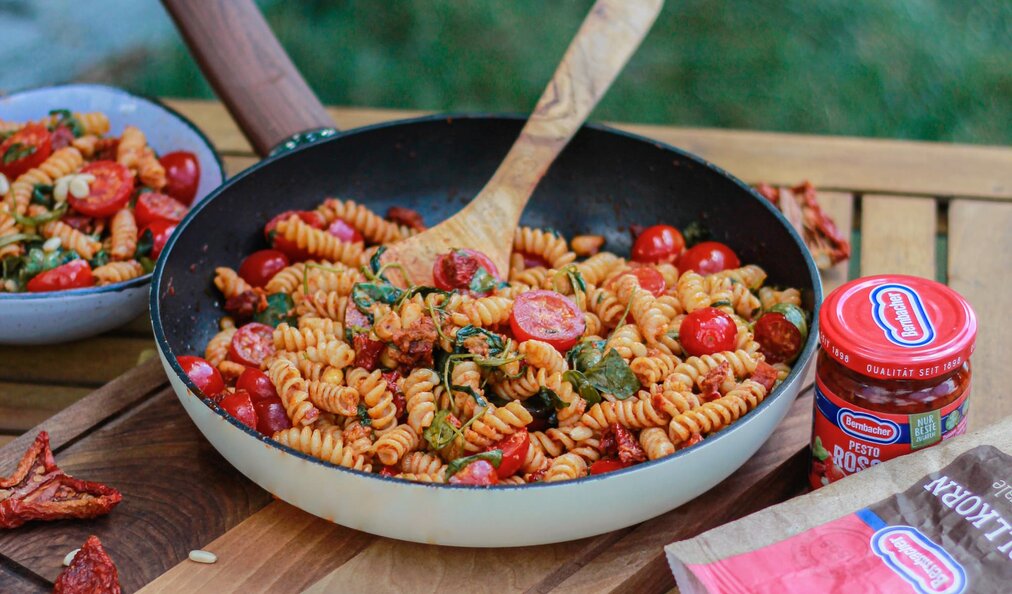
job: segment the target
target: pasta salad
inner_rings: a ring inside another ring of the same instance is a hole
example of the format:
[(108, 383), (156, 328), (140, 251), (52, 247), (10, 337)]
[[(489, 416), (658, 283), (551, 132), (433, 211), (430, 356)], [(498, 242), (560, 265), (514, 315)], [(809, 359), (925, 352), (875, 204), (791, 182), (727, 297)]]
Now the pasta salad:
[(342, 466), (413, 481), (477, 485), (519, 484), (570, 480), (668, 456), (728, 426), (752, 410), (787, 376), (807, 337), (808, 321), (798, 289), (767, 286), (765, 273), (758, 265), (742, 265), (728, 245), (702, 240), (687, 248), (684, 236), (674, 227), (659, 224), (639, 231), (629, 260), (601, 249), (605, 238), (586, 234), (568, 240), (553, 230), (522, 227), (516, 231), (509, 270), (503, 275), (486, 255), (462, 248), (442, 255), (434, 265), (432, 286), (412, 285), (396, 262), (380, 264), (384, 245), (425, 229), (420, 215), (408, 209), (392, 208), (385, 219), (355, 201), (328, 198), (315, 211), (289, 211), (274, 217), (264, 228), (268, 248), (249, 254), (237, 269), (218, 267), (213, 282), (224, 298), (224, 314), (202, 357), (181, 355), (177, 360), (204, 395), (244, 424), (301, 453)]
[(23, 122), (0, 121), (0, 258), (2, 277), (0, 292), (48, 292), (124, 282), (150, 272), (166, 240), (186, 212), (197, 191), (200, 173), (196, 156), (184, 150), (158, 156), (148, 144), (144, 131), (127, 125), (119, 137), (109, 135), (110, 120), (103, 112), (79, 113), (60, 108), (39, 121)]

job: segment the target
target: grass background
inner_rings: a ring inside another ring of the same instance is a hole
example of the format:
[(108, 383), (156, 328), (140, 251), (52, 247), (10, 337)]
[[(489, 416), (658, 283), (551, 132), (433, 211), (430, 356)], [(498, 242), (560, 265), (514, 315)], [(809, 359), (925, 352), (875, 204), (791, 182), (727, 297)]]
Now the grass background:
[[(1012, 145), (1012, 2), (1005, 0), (726, 0), (669, 0), (651, 34), (592, 117), (607, 120)], [(325, 103), (437, 110), (526, 111), (531, 108), (589, 7), (592, 0), (302, 0), (261, 3), (269, 22), (301, 71)], [(214, 96), (178, 38), (171, 44), (151, 49), (109, 68), (117, 82), (151, 94), (190, 97)]]

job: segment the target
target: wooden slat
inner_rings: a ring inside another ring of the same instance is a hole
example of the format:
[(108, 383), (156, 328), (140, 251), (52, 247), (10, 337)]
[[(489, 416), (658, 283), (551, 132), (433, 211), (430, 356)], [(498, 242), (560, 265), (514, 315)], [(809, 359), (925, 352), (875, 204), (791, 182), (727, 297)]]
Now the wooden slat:
[(0, 432), (19, 434), (36, 425), (90, 393), (89, 388), (80, 387), (0, 382)]
[(956, 200), (951, 203), (949, 211), (949, 285), (969, 300), (978, 317), (978, 334), (975, 353), (972, 358), (973, 378), (969, 423), (971, 428), (981, 428), (1012, 413), (1012, 398), (1008, 393), (1007, 367), (1008, 356), (1012, 349), (1012, 334), (1005, 326), (1011, 305), (1012, 285), (1008, 256), (1012, 253), (1012, 204), (991, 203), (968, 200)]
[(259, 159), (251, 155), (231, 155), (223, 157), (226, 173), (229, 177), (231, 177), (256, 163)]
[[(999, 198), (1012, 198), (1012, 150), (1000, 147), (745, 131), (617, 124), (616, 127), (666, 142), (703, 156), (751, 183), (762, 181), (786, 186), (807, 179), (822, 188), (852, 191)], [(206, 101), (170, 100), (170, 104), (191, 118), (212, 138), (219, 149), (231, 154), (252, 154), (250, 147), (220, 103)], [(337, 108), (328, 110), (341, 128), (348, 129), (390, 120), (425, 115), (419, 111), (354, 108)]]
[(98, 386), (110, 381), (135, 366), (143, 350), (155, 348), (153, 339), (101, 336), (96, 338), (57, 345), (39, 346), (0, 346), (0, 381), (24, 382), (60, 383), (82, 386)]
[(936, 232), (936, 201), (930, 198), (908, 198), (868, 195), (862, 199), (861, 238), (861, 276), (891, 273), (905, 274), (934, 279), (936, 271), (935, 242)]
[(8, 593), (27, 594), (42, 594), (51, 592), (52, 588), (48, 582), (37, 577), (23, 572), (14, 567), (8, 566), (8, 562), (4, 559), (0, 559), (0, 592)]
[[(854, 223), (854, 197), (852, 193), (836, 192), (827, 192), (819, 191), (818, 199), (825, 213), (833, 219), (842, 233), (849, 237)], [(848, 280), (849, 262), (845, 261), (836, 265), (831, 269), (821, 273), (825, 295)]]

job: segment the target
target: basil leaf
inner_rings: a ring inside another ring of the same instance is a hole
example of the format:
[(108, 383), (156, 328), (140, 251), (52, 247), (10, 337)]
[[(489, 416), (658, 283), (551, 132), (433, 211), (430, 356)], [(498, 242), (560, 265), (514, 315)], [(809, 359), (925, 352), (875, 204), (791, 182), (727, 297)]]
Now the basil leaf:
[(485, 460), (490, 462), (495, 468), (499, 467), (502, 461), (503, 453), (501, 449), (496, 449), (457, 459), (450, 462), (447, 467), (445, 477), (447, 480), (461, 470), (471, 463), (480, 460)]
[(585, 381), (598, 390), (613, 395), (620, 400), (628, 398), (636, 393), (641, 387), (638, 379), (624, 359), (614, 349), (609, 351), (600, 361), (584, 372)]
[(42, 237), (33, 234), (17, 233), (4, 236), (0, 236), (0, 247), (4, 247), (4, 246), (19, 242), (41, 240)]
[(2, 160), (5, 165), (12, 163), (35, 153), (38, 149), (33, 145), (26, 145), (19, 142), (15, 142), (8, 147), (3, 156)]
[(506, 284), (498, 280), (483, 267), (479, 267), (476, 271), (469, 284), (469, 289), (474, 292), (483, 294), (492, 292), (496, 289)]
[(51, 130), (61, 126), (67, 127), (76, 139), (80, 137), (84, 134), (84, 128), (81, 122), (74, 116), (70, 110), (66, 109), (56, 109), (49, 112), (51, 116), (56, 115), (60, 118), (51, 126)]
[(388, 283), (390, 281), (384, 276), (379, 275), (382, 267), (381, 258), (382, 254), (387, 250), (387, 246), (380, 246), (369, 261), (369, 268), (373, 275)]
[(64, 202), (55, 209), (51, 211), (32, 217), (28, 217), (21, 215), (16, 212), (13, 213), (15, 219), (20, 225), (34, 227), (61, 218), (67, 211), (69, 207), (68, 203)]
[(455, 385), (451, 385), (451, 390), (456, 391), (463, 392), (471, 396), (480, 407), (487, 407), (488, 404), (484, 397), (471, 387), (469, 386)]
[(465, 341), (476, 336), (484, 336), (488, 348), (488, 356), (496, 356), (502, 353), (505, 349), (505, 344), (501, 336), (485, 329), (476, 327), (472, 325), (468, 325), (457, 331), (455, 342), (455, 352), (460, 353), (468, 352), (464, 345)]
[(569, 370), (563, 373), (563, 380), (570, 382), (585, 401), (591, 405), (601, 402), (602, 398), (598, 390), (588, 382), (586, 378), (582, 372), (575, 370)]
[(431, 424), (423, 432), (423, 437), (430, 446), (435, 450), (443, 449), (452, 443), (457, 433), (456, 428), (450, 423), (448, 419), (451, 414), (450, 410), (441, 410), (436, 413)]
[(581, 341), (569, 350), (566, 355), (571, 367), (572, 368), (582, 372), (592, 367), (600, 361), (603, 357), (602, 350), (604, 346), (604, 341)]
[(35, 204), (44, 206), (48, 208), (52, 208), (53, 200), (52, 195), (53, 189), (53, 185), (41, 184), (34, 184), (31, 199), (31, 204)]
[(372, 420), (368, 413), (368, 408), (364, 403), (360, 403), (357, 408), (357, 414), (360, 424), (364, 426), (371, 426)]
[(154, 240), (152, 231), (149, 229), (145, 229), (138, 239), (137, 246), (135, 251), (134, 258), (139, 260), (141, 257), (150, 256)]
[(562, 400), (554, 391), (549, 388), (542, 386), (536, 396), (539, 399), (547, 406), (553, 407), (556, 410), (566, 408), (571, 404)]
[(137, 259), (140, 264), (141, 264), (142, 268), (146, 274), (153, 272), (155, 267), (155, 263), (150, 257), (143, 256)]
[(263, 311), (256, 312), (253, 316), (253, 320), (276, 328), (281, 322), (286, 322), (294, 326), (297, 322), (296, 316), (292, 315), (294, 307), (293, 299), (286, 293), (279, 292), (266, 296), (267, 306)]
[(361, 312), (368, 314), (372, 305), (376, 303), (383, 303), (391, 305), (395, 304), (401, 297), (403, 293), (401, 289), (388, 284), (366, 283), (356, 283), (353, 287), (351, 295), (352, 301)]
[(404, 292), (400, 300), (403, 302), (417, 295), (421, 296), (424, 298), (431, 294), (440, 294), (449, 297), (453, 293), (435, 287), (427, 286), (414, 286)]
[(712, 234), (710, 230), (698, 221), (693, 221), (683, 228), (683, 236), (687, 247), (691, 247), (701, 242), (706, 241), (712, 238)]

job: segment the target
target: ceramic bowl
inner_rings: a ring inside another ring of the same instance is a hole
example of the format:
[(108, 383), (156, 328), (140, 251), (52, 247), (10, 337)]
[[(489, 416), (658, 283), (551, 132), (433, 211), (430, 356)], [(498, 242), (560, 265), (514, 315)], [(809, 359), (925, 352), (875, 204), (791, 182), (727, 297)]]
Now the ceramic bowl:
[[(89, 84), (73, 84), (26, 90), (0, 98), (0, 120), (24, 121), (42, 118), (54, 109), (69, 109), (80, 112), (101, 111), (109, 116), (111, 127), (110, 134), (118, 136), (126, 125), (134, 125), (144, 131), (150, 145), (160, 154), (182, 149), (194, 153), (200, 163), (201, 177), (194, 204), (202, 200), (226, 179), (222, 162), (210, 140), (182, 115), (157, 101), (109, 86)], [(54, 344), (90, 337), (127, 323), (146, 311), (151, 274), (128, 281), (106, 286), (47, 293), (0, 293), (0, 344), (25, 345)]]

